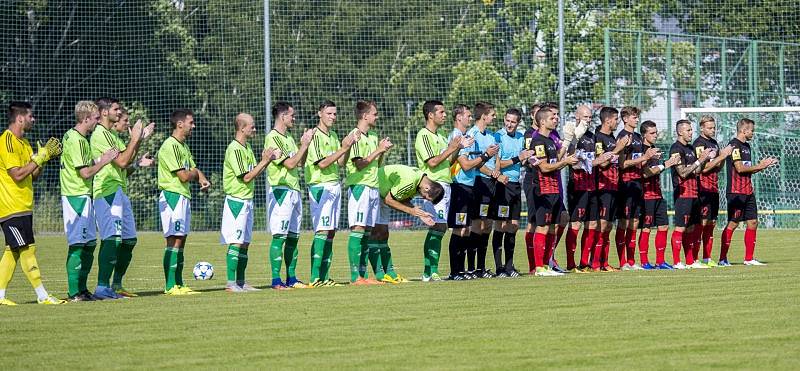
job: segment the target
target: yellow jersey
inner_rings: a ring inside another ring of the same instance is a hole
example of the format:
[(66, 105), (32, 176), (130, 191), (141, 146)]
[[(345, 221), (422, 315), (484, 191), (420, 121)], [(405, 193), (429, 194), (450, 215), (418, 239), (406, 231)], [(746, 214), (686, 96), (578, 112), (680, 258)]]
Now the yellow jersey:
[(30, 175), (19, 182), (15, 182), (8, 173), (8, 170), (17, 167), (22, 167), (28, 164), (31, 160), (33, 150), (27, 139), (17, 137), (9, 130), (5, 130), (0, 137), (0, 221), (4, 221), (12, 217), (32, 214), (33, 200), (33, 193), (32, 176)]

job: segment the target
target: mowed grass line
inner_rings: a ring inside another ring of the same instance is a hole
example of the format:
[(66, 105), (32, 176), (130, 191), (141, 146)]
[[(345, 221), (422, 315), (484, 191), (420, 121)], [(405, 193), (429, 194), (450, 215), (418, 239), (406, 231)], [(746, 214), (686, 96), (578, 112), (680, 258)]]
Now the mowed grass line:
[[(207, 260), (216, 266), (216, 276), (212, 281), (186, 281), (204, 294), (188, 297), (163, 297), (163, 273), (160, 267), (164, 240), (156, 233), (141, 233), (126, 286), (146, 295), (125, 301), (68, 304), (57, 308), (26, 304), (36, 300), (23, 274), (18, 269), (7, 295), (22, 304), (16, 308), (0, 307), (0, 338), (8, 347), (0, 355), (3, 368), (234, 368), (274, 368), (503, 369), (555, 368), (574, 369), (617, 369), (627, 367), (655, 369), (704, 368), (800, 369), (800, 309), (795, 231), (761, 231), (757, 256), (769, 266), (666, 272), (623, 272), (544, 278), (499, 279), (425, 284), (418, 282), (388, 287), (344, 287), (234, 294), (222, 291), (225, 279), (224, 253), (216, 233), (194, 233), (188, 241), (186, 279), (196, 261)], [(58, 296), (65, 296), (64, 237), (40, 236), (38, 253), (47, 288)], [(395, 262), (401, 274), (413, 279), (419, 277), (423, 232), (393, 232), (391, 241)], [(260, 232), (255, 237), (248, 269), (249, 280), (259, 287), (268, 284), (268, 236)], [(347, 281), (346, 232), (336, 238), (333, 274), (337, 280)], [(307, 279), (309, 234), (301, 236), (298, 272), (301, 279)], [(742, 261), (741, 231), (735, 234), (731, 260)], [(519, 269), (527, 265), (521, 233), (515, 258)], [(447, 272), (446, 238), (441, 271)], [(563, 264), (563, 241), (558, 253)]]

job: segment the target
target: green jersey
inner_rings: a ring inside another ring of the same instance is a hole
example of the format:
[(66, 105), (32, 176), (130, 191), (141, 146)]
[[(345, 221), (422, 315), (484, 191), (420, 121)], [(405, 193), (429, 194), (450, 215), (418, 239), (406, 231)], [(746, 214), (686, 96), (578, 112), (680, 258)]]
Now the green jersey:
[(340, 142), (336, 133), (332, 130), (326, 134), (322, 130), (316, 129), (313, 139), (309, 146), (308, 151), (307, 160), (305, 164), (305, 178), (306, 184), (311, 185), (322, 183), (339, 182), (339, 167), (336, 161), (323, 170), (317, 164), (325, 158), (331, 155), (340, 149)]
[(225, 152), (225, 157), (223, 167), (223, 184), (224, 192), (228, 195), (236, 198), (249, 200), (253, 198), (254, 192), (254, 182), (245, 182), (243, 178), (245, 174), (252, 170), (256, 164), (255, 155), (249, 143), (244, 146), (236, 140), (233, 140), (228, 146)]
[(381, 198), (384, 200), (387, 194), (391, 194), (395, 200), (402, 202), (410, 200), (417, 194), (417, 189), (424, 173), (420, 170), (404, 165), (388, 165), (381, 168), (379, 172), (379, 187)]
[(92, 195), (92, 178), (86, 179), (82, 178), (79, 173), (79, 169), (93, 165), (89, 141), (79, 132), (73, 128), (67, 131), (62, 138), (62, 146), (63, 150), (60, 159), (60, 170), (59, 174), (61, 191), (61, 195), (67, 196)]
[(446, 151), (448, 144), (446, 137), (439, 132), (432, 132), (426, 128), (422, 128), (417, 134), (415, 142), (415, 149), (418, 166), (431, 180), (447, 183), (451, 183), (452, 181), (450, 170), (450, 160), (446, 159), (439, 163), (436, 167), (432, 168), (427, 164), (428, 160)]
[(268, 134), (265, 139), (265, 143), (264, 148), (273, 148), (281, 150), (281, 157), (274, 160), (267, 167), (269, 184), (273, 187), (280, 186), (284, 186), (299, 192), (300, 188), (298, 168), (289, 169), (285, 167), (283, 163), (289, 158), (294, 156), (298, 152), (298, 148), (292, 136), (288, 134), (285, 135), (273, 129)]
[(191, 153), (187, 144), (179, 141), (175, 137), (171, 136), (163, 142), (158, 152), (158, 183), (159, 189), (180, 194), (187, 198), (191, 198), (190, 188), (188, 182), (184, 183), (179, 179), (176, 173), (179, 170), (190, 170), (196, 166)]
[[(347, 186), (358, 185), (363, 185), (375, 188), (378, 188), (378, 171), (382, 157), (371, 162), (364, 168), (360, 170), (355, 166), (354, 159), (367, 157), (372, 153), (377, 150), (379, 139), (376, 133), (371, 129), (367, 134), (362, 133), (359, 140), (351, 147), (349, 159), (346, 165), (347, 172), (346, 183)], [(354, 132), (360, 129), (354, 129)]]
[[(118, 166), (113, 162), (102, 167), (95, 175), (93, 182), (93, 197), (96, 198), (104, 197), (115, 193), (120, 186), (124, 192), (126, 192), (127, 182), (127, 170)], [(105, 152), (110, 149), (115, 148), (122, 152), (126, 149), (126, 145), (116, 132), (106, 129), (103, 125), (97, 124), (90, 138), (91, 150), (91, 154), (93, 158), (98, 158)]]

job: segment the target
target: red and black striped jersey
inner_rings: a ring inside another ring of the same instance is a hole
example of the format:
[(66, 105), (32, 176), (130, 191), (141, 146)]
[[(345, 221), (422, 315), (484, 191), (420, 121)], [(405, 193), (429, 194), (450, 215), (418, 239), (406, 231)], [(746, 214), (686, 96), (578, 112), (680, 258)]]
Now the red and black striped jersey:
[[(708, 173), (701, 173), (699, 176), (699, 191), (704, 192), (719, 193), (718, 174), (721, 168), (718, 168)], [(715, 156), (719, 155), (719, 146), (717, 141), (713, 138), (707, 138), (700, 136), (694, 141), (693, 145), (695, 149), (696, 156), (699, 156), (704, 150), (709, 148), (714, 150)]]
[[(662, 191), (661, 192), (660, 174), (649, 177), (643, 177), (641, 181), (643, 188), (643, 198), (646, 200), (658, 200), (663, 198)], [(661, 160), (654, 156), (643, 165), (648, 168), (657, 166), (661, 164)], [(643, 144), (643, 153), (653, 147)]]
[[(698, 178), (696, 174), (692, 173), (686, 178), (681, 178), (678, 174), (677, 167), (672, 167), (672, 182), (674, 190), (673, 197), (676, 198), (698, 198)], [(676, 153), (680, 155), (681, 159), (681, 165), (688, 166), (692, 166), (697, 160), (694, 148), (691, 144), (683, 144), (677, 141), (670, 147), (670, 156)]]
[[(632, 135), (631, 142), (620, 154), (620, 168), (626, 159), (627, 160), (635, 160), (643, 155), (643, 142), (642, 137), (639, 133), (627, 131), (623, 129), (617, 136), (617, 140)], [(620, 177), (622, 182), (631, 182), (642, 178), (642, 165), (638, 165), (627, 168), (621, 168), (620, 171)]]
[(727, 186), (726, 188), (727, 194), (735, 194), (750, 195), (754, 192), (751, 180), (751, 173), (744, 174), (740, 174), (735, 170), (734, 162), (741, 161), (746, 166), (753, 166), (751, 148), (749, 143), (740, 141), (738, 138), (733, 138), (729, 143), (733, 148), (731, 155), (726, 160)]
[[(598, 168), (597, 171), (597, 189), (614, 191), (618, 190), (619, 182), (619, 177), (618, 173), (619, 167), (619, 158), (617, 161), (613, 161), (606, 169)], [(595, 135), (595, 157), (599, 156), (606, 152), (611, 151), (616, 147), (616, 139), (610, 134), (605, 134), (598, 131)]]
[[(559, 194), (559, 181), (560, 171), (555, 171), (547, 173), (540, 171), (538, 166), (532, 168), (532, 175), (531, 177), (533, 188), (539, 195), (550, 194)], [(556, 144), (551, 138), (540, 135), (532, 137), (529, 149), (534, 150), (534, 154), (540, 161), (552, 164), (558, 161), (558, 150)]]
[[(592, 191), (596, 189), (596, 181), (595, 176), (582, 169), (577, 169), (570, 167), (569, 189), (576, 191)], [(590, 159), (594, 159), (595, 153), (595, 138), (592, 132), (587, 131), (575, 144), (575, 152), (580, 153)]]

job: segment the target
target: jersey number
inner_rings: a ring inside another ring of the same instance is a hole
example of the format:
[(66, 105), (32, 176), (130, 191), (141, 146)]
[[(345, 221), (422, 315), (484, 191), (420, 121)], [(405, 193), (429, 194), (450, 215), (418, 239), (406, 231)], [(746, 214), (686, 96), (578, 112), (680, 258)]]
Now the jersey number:
[(322, 225), (325, 226), (330, 226), (330, 217), (328, 216), (323, 216), (321, 217)]

